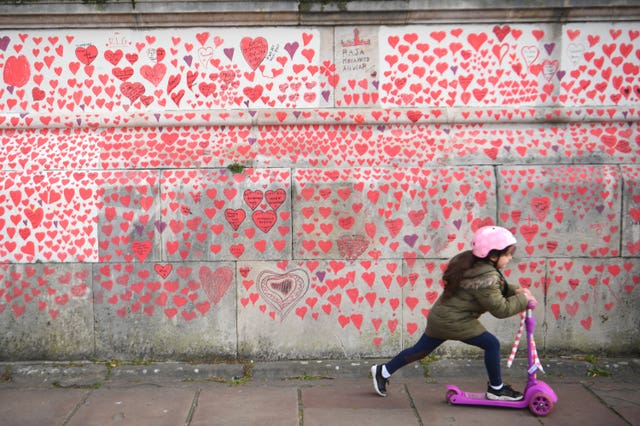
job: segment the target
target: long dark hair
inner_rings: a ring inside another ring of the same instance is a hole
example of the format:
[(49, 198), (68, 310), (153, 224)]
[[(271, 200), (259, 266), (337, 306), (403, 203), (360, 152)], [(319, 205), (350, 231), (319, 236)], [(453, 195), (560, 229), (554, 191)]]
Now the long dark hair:
[(492, 249), (485, 258), (480, 258), (474, 255), (471, 250), (465, 251), (454, 257), (451, 260), (443, 274), (444, 290), (442, 297), (445, 301), (455, 294), (464, 276), (464, 273), (473, 266), (476, 262), (486, 262), (491, 264), (496, 268), (496, 263), (489, 260), (494, 256), (498, 258), (507, 253), (513, 250), (513, 244), (501, 250)]

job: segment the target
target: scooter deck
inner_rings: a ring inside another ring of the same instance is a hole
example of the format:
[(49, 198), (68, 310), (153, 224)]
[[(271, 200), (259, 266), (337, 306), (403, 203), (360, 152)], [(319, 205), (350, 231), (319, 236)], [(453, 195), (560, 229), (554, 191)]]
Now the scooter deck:
[[(477, 405), (501, 407), (520, 408), (526, 407), (528, 404), (526, 397), (518, 401), (491, 400), (486, 397), (486, 393), (476, 392), (466, 392), (456, 388), (454, 392), (447, 398), (450, 403), (457, 405)], [(453, 391), (453, 388), (448, 387), (449, 391)]]

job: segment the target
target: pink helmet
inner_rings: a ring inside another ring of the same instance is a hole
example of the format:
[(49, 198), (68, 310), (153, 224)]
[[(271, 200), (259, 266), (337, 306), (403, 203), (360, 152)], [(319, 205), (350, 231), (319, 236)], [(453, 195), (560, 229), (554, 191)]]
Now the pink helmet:
[(474, 255), (480, 258), (485, 258), (491, 250), (502, 250), (509, 246), (516, 244), (516, 240), (513, 234), (505, 228), (497, 226), (484, 226), (475, 231), (472, 240), (472, 251)]

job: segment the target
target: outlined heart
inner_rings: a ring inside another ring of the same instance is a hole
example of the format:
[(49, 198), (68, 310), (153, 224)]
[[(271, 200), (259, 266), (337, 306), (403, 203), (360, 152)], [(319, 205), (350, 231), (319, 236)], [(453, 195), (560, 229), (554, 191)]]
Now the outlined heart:
[(257, 278), (258, 290), (263, 299), (278, 313), (283, 320), (296, 304), (296, 303), (302, 299), (309, 289), (309, 277), (305, 271), (301, 269), (296, 269), (280, 274), (267, 270), (262, 271)]

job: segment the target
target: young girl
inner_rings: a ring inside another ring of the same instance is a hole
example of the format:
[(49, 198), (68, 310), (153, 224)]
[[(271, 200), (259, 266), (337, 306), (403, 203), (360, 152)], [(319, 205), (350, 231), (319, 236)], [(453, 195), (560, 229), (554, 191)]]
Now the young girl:
[(402, 351), (387, 363), (382, 365), (372, 365), (371, 370), (375, 390), (379, 396), (386, 396), (386, 385), (390, 376), (401, 367), (425, 357), (447, 340), (459, 340), (484, 350), (484, 361), (489, 377), (489, 382), (486, 395), (488, 399), (516, 401), (522, 399), (523, 395), (502, 382), (500, 366), (500, 344), (497, 338), (486, 330), (478, 320), (481, 314), (488, 312), (498, 318), (506, 318), (517, 314), (526, 309), (529, 301), (536, 301), (528, 289), (509, 285), (500, 271), (511, 259), (515, 249), (516, 239), (509, 230), (496, 226), (487, 226), (479, 228), (474, 234), (472, 241), (472, 250), (463, 252), (453, 257), (443, 275), (444, 290), (428, 314), (426, 330), (419, 341), (412, 347)]

